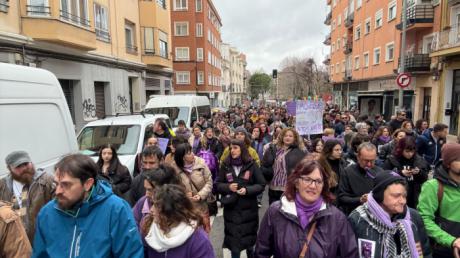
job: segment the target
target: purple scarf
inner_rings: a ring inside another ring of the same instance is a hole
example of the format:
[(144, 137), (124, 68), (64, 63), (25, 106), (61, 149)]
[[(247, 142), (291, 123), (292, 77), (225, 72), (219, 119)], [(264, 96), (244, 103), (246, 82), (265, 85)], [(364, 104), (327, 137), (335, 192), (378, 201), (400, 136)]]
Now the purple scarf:
[[(409, 210), (406, 211), (406, 215), (403, 219), (399, 219), (395, 221), (391, 221), (390, 215), (386, 212), (382, 208), (373, 197), (372, 192), (368, 195), (367, 207), (369, 211), (376, 219), (384, 224), (387, 228), (393, 229), (397, 226), (398, 222), (402, 224), (406, 232), (401, 232), (401, 237), (403, 237), (403, 234), (406, 234), (407, 236), (412, 257), (417, 258), (420, 256), (417, 250), (413, 232), (411, 225), (411, 219)], [(387, 257), (387, 251), (385, 248), (385, 257)]]
[(320, 196), (314, 203), (310, 204), (304, 202), (301, 198), (300, 194), (296, 192), (295, 202), (297, 214), (298, 217), (301, 225), (303, 229), (306, 229), (310, 221), (311, 217), (315, 215), (320, 209), (322, 205), (324, 199)]
[(391, 141), (391, 136), (384, 136), (382, 135), (378, 137), (379, 140), (385, 143), (387, 143)]
[(190, 173), (194, 170), (193, 169), (195, 162), (194, 162), (190, 164), (185, 164), (184, 162), (184, 168), (183, 168), (185, 172)]
[(230, 163), (232, 166), (241, 167), (243, 165), (243, 161), (241, 157), (241, 156), (239, 157), (235, 159), (234, 160), (231, 156), (230, 159)]

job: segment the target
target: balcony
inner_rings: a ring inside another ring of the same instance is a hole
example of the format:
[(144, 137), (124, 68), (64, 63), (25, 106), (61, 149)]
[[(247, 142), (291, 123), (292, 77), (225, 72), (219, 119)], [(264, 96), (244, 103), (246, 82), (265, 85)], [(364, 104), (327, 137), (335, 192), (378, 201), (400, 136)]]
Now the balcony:
[[(418, 5), (412, 6), (407, 9), (406, 14), (407, 27), (409, 31), (410, 30), (416, 28), (429, 28), (433, 27), (434, 15), (434, 9), (432, 5), (422, 5)], [(398, 30), (402, 30), (402, 22), (398, 24), (397, 23), (396, 27)]]
[(60, 10), (60, 18), (65, 21), (72, 23), (76, 25), (86, 27), (90, 27), (90, 21), (87, 19), (83, 17), (77, 16), (73, 14), (67, 12), (63, 10)]
[(51, 14), (50, 8), (49, 6), (39, 5), (26, 5), (27, 15), (30, 16), (50, 16)]
[(431, 59), (428, 54), (417, 54), (410, 56), (406, 56), (405, 61), (405, 71), (410, 72), (428, 72), (430, 71)]
[(137, 54), (138, 48), (137, 46), (133, 45), (126, 45), (126, 52), (132, 54)]
[(323, 44), (327, 45), (331, 45), (331, 35), (330, 32), (327, 36), (326, 34), (326, 38), (323, 42)]
[(350, 38), (345, 44), (345, 47), (344, 45), (343, 50), (344, 54), (348, 55), (348, 54), (352, 53), (353, 49), (353, 42)]
[(332, 11), (330, 11), (327, 16), (325, 21), (324, 22), (325, 25), (331, 25), (332, 13)]
[(351, 13), (350, 15), (349, 13), (345, 20), (344, 24), (346, 28), (351, 28), (353, 26), (354, 18), (354, 13)]
[(97, 39), (105, 42), (110, 43), (111, 39), (110, 32), (108, 30), (100, 28), (95, 28), (96, 36)]
[(443, 31), (439, 32), (433, 43), (433, 48), (434, 52), (430, 54), (430, 57), (441, 56), (446, 56), (460, 54), (460, 28), (458, 24), (450, 27), (446, 27)]
[(8, 13), (9, 7), (9, 1), (7, 0), (0, 0), (0, 12), (3, 12)]
[(330, 61), (331, 61), (330, 55), (326, 55), (325, 60), (323, 62), (324, 65), (330, 65)]

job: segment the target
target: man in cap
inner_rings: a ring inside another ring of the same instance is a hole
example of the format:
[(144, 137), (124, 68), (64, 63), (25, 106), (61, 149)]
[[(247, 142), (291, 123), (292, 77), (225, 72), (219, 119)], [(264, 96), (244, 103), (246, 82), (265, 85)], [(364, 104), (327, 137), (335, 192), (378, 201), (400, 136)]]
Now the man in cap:
[(433, 257), (445, 258), (454, 256), (453, 251), (460, 257), (460, 162), (460, 144), (445, 144), (441, 152), (442, 161), (435, 167), (434, 179), (429, 180), (422, 186), (422, 190), (419, 198), (419, 202), (417, 207), (424, 221), (428, 235), (434, 240)]
[(52, 176), (46, 173), (44, 170), (35, 168), (30, 157), (26, 151), (14, 151), (7, 156), (5, 160), (7, 167), (10, 172), (8, 176), (0, 180), (0, 200), (12, 203), (14, 209), (21, 218), (29, 239), (32, 243), (35, 230), (35, 220), (41, 208), (49, 201), (53, 198), (54, 189)]
[(32, 250), (30, 243), (24, 228), (19, 217), (12, 209), (9, 203), (4, 202), (0, 201), (0, 257), (13, 258), (30, 257)]

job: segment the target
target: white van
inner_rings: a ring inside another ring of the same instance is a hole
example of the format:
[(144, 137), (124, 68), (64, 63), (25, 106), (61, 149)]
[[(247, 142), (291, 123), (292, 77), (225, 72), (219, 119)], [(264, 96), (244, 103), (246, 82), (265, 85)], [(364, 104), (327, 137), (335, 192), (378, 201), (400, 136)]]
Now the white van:
[(159, 96), (152, 96), (148, 102), (145, 108), (145, 113), (158, 114), (164, 114), (168, 115), (171, 120), (173, 129), (177, 128), (179, 120), (184, 120), (187, 126), (188, 127), (192, 127), (194, 122), (198, 120), (198, 118), (202, 116), (206, 118), (211, 118), (211, 109), (209, 100), (206, 96), (186, 95), (161, 95)]
[(42, 168), (51, 173), (54, 173), (54, 166), (62, 156), (78, 151), (73, 122), (61, 87), (57, 79), (53, 74), (46, 70), (10, 64), (0, 63), (0, 178), (8, 174), (4, 158), (13, 151), (22, 150), (28, 152), (36, 168)]
[(133, 173), (136, 155), (141, 152), (148, 138), (153, 131), (153, 125), (157, 119), (163, 119), (170, 129), (171, 127), (169, 116), (162, 114), (158, 115), (146, 114), (141, 114), (137, 115), (117, 116), (108, 117), (103, 119), (90, 122), (84, 126), (78, 135), (78, 146), (81, 153), (91, 156), (97, 162), (100, 147), (106, 144), (112, 144), (116, 149), (120, 162), (128, 168), (131, 174)]

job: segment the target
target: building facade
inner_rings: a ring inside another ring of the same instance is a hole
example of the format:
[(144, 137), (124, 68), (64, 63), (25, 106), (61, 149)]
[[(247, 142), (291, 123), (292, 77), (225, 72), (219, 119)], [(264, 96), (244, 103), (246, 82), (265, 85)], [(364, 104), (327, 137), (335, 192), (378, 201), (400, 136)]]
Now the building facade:
[[(1, 0), (0, 8), (0, 62), (5, 62), (40, 67), (48, 70), (55, 74), (62, 86), (77, 131), (89, 121), (115, 114), (141, 111), (150, 94), (160, 94), (171, 93), (172, 61), (169, 54), (170, 36), (170, 18), (169, 7), (165, 2), (160, 0), (147, 3), (137, 0), (45, 0), (9, 1)], [(147, 85), (149, 78), (160, 81), (154, 85)], [(147, 13), (158, 18), (157, 22), (148, 20)], [(166, 42), (166, 47), (159, 51), (161, 47), (159, 40)], [(163, 32), (157, 36), (158, 31)], [(153, 48), (153, 52), (148, 49)]]
[[(431, 75), (431, 59), (429, 55), (431, 48), (432, 36), (435, 30), (435, 18), (439, 13), (439, 9), (433, 1), (419, 0), (408, 1), (407, 14), (407, 30), (405, 57), (405, 71), (410, 72), (413, 78), (412, 82), (403, 92), (403, 99), (399, 100), (398, 87), (395, 80), (400, 70), (402, 15), (402, 0), (384, 1), (344, 0), (327, 0), (331, 10), (324, 23), (331, 26), (331, 33), (327, 35), (324, 43), (331, 46), (330, 55), (326, 58), (325, 63), (329, 64), (330, 78), (334, 88), (336, 101), (341, 104), (343, 108), (356, 108), (371, 116), (379, 113), (384, 114), (387, 119), (396, 111), (399, 101), (402, 101), (404, 109), (415, 118), (424, 116), (430, 119), (430, 113), (421, 114), (415, 112), (422, 104), (432, 109), (430, 101), (421, 102), (419, 95), (426, 92), (418, 88), (430, 89), (435, 85)], [(431, 94), (430, 90), (426, 90), (427, 95)]]
[(247, 64), (246, 60), (246, 56), (242, 53), (240, 53), (236, 47), (230, 47), (230, 94), (231, 102), (230, 100), (231, 105), (238, 105), (242, 103), (246, 100), (245, 77), (245, 72)]
[(222, 59), (220, 51), (221, 43), (221, 37), (220, 32), (222, 25), (220, 17), (211, 0), (171, 0), (171, 25), (173, 33), (172, 39), (174, 78), (174, 86), (175, 94), (192, 94), (208, 96), (213, 106), (218, 104), (218, 96), (222, 90), (222, 74), (221, 67)]
[(230, 49), (230, 45), (222, 42), (221, 46), (222, 66), (221, 65), (222, 73), (222, 81), (221, 79), (222, 87), (222, 91), (219, 95), (219, 105), (223, 107), (229, 107), (231, 104), (230, 90), (231, 86), (231, 68)]

